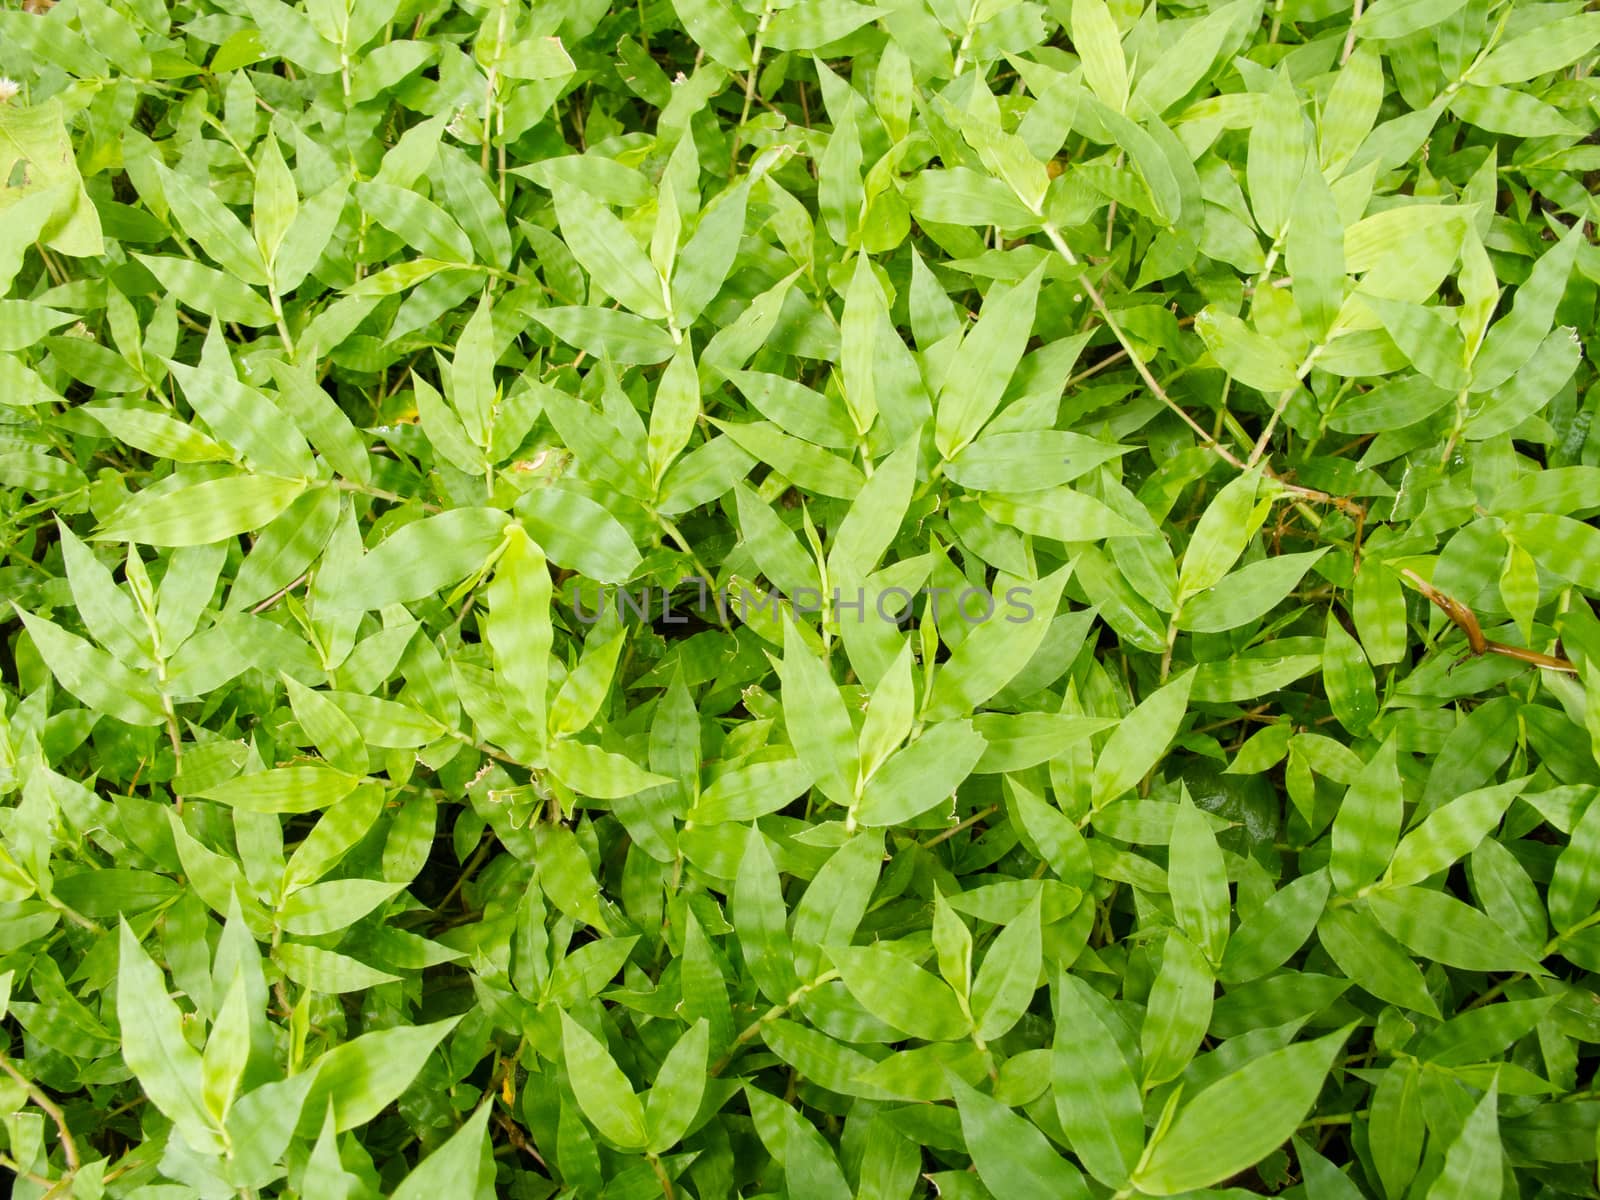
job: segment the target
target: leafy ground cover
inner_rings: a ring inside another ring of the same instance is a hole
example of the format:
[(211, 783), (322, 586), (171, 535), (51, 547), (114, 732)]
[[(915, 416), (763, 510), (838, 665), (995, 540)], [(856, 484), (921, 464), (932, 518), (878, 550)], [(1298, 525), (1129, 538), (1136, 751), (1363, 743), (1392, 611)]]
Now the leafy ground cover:
[(432, 0), (10, 0), (0, 19), (0, 463), (4, 645), (0, 713), (0, 1112), (15, 1197), (539, 1197), (1052, 1198), (1259, 1194), (1392, 1200), (1596, 1196), (1600, 940), (1600, 442), (1594, 385), (1599, 14), (1574, 1), (1159, 0), (675, 0), (455, 3)]

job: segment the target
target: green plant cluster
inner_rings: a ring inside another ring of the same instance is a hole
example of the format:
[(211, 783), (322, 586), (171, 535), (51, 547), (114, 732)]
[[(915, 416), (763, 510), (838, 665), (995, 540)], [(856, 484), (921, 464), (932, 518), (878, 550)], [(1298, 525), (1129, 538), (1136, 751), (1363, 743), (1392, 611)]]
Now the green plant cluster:
[(1595, 371), (1600, 11), (1571, 0), (854, 0), (5, 0), (0, 41), (0, 1147), (18, 1200), (693, 1198), (1107, 1200), (1187, 1195), (1393, 1200), (1595, 1197), (1600, 1121), (1600, 431)]

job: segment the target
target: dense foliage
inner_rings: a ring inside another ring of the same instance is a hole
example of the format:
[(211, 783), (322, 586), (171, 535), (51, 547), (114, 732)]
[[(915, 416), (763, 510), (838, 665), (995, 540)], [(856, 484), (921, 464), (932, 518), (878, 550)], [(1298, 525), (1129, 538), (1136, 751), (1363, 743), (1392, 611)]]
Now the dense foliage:
[(1595, 372), (1600, 12), (1514, 0), (1157, 0), (559, 0), (9, 0), (0, 17), (0, 584), (5, 598), (0, 725), (0, 1139), (17, 1197), (517, 1197), (1046, 1198), (1283, 1194), (1314, 1200), (1595, 1196), (1600, 1030), (1600, 432)]

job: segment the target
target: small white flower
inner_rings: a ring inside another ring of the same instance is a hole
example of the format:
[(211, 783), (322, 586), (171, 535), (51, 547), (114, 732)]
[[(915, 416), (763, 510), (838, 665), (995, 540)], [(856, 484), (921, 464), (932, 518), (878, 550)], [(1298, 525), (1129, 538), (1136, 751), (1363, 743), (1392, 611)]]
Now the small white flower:
[(21, 84), (7, 77), (0, 77), (0, 103), (6, 103), (21, 91)]

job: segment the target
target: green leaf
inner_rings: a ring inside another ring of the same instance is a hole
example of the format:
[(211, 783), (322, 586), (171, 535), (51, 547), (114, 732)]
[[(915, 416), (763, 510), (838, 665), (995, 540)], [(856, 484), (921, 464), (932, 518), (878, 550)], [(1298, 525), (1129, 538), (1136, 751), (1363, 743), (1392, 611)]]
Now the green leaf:
[(802, 642), (796, 627), (785, 621), (783, 657), (779, 665), (785, 726), (798, 758), (821, 791), (837, 804), (848, 806), (853, 802), (858, 760), (855, 732), (826, 662), (815, 656)]
[(1333, 713), (1347, 730), (1357, 735), (1365, 732), (1377, 715), (1378, 703), (1374, 675), (1359, 643), (1348, 632), (1331, 608), (1327, 620), (1322, 659), (1322, 676)]
[(148, 656), (151, 645), (150, 632), (136, 612), (132, 600), (116, 586), (109, 571), (58, 517), (57, 528), (74, 602), (85, 625), (98, 641), (109, 648), (121, 658), (138, 660)]
[(175, 547), (212, 544), (266, 524), (286, 509), (306, 488), (304, 481), (263, 475), (230, 475), (169, 489), (143, 491), (130, 498), (94, 536), (101, 540), (129, 541), (155, 546)]
[(1026, 1012), (1037, 989), (1042, 963), (1041, 920), (1041, 892), (1017, 917), (1007, 923), (989, 947), (971, 988), (971, 1005), (978, 1038), (988, 1041), (1004, 1036)]
[(1337, 1053), (1349, 1035), (1349, 1027), (1323, 1037), (1270, 1052), (1225, 1075), (1189, 1098), (1179, 1109), (1170, 1127), (1158, 1139), (1133, 1177), (1133, 1186), (1148, 1195), (1173, 1195), (1214, 1184), (1257, 1163), (1290, 1136), (1312, 1106)]
[(162, 696), (146, 676), (131, 670), (109, 655), (44, 618), (16, 609), (43, 662), (67, 690), (93, 708), (133, 725), (156, 725), (165, 719)]
[(345, 586), (332, 600), (342, 608), (383, 609), (393, 604), (422, 599), (480, 569), (503, 539), (509, 517), (504, 512), (487, 508), (462, 508), (426, 517), (403, 526), (362, 557), (351, 572)]
[(679, 328), (689, 328), (717, 295), (737, 259), (745, 223), (750, 183), (764, 172), (759, 161), (750, 175), (716, 198), (703, 212), (694, 233), (682, 249), (672, 279), (673, 318)]
[(974, 1028), (948, 984), (882, 945), (866, 947), (831, 947), (828, 952), (851, 994), (875, 1016), (910, 1037), (933, 1041), (947, 1041), (963, 1037)]
[[(1298, 586), (1307, 571), (1313, 567), (1328, 550), (1324, 548), (1295, 554), (1282, 554), (1252, 562), (1226, 575), (1210, 588), (1185, 601), (1177, 617), (1178, 629), (1200, 633), (1215, 633), (1243, 627), (1271, 612)], [(1364, 575), (1377, 573), (1375, 567)]]
[(701, 411), (700, 384), (691, 346), (685, 341), (661, 375), (650, 414), (648, 449), (652, 480), (658, 492), (667, 470), (688, 444)]
[(853, 499), (863, 486), (864, 478), (854, 465), (835, 455), (785, 434), (775, 426), (766, 422), (728, 423), (713, 420), (713, 424), (722, 430), (749, 455), (767, 464), (799, 486), (826, 496), (847, 501)]
[(1298, 102), (1286, 85), (1286, 77), (1281, 75), (1273, 89), (1265, 93), (1256, 117), (1250, 126), (1246, 172), (1252, 208), (1258, 227), (1273, 241), (1282, 237), (1290, 221), (1305, 159), (1304, 130)]
[(650, 1135), (648, 1149), (653, 1153), (661, 1153), (681, 1140), (699, 1110), (707, 1079), (709, 1026), (703, 1018), (695, 1021), (680, 1037), (663, 1061), (647, 1098), (645, 1116)]
[(1335, 889), (1342, 893), (1353, 894), (1378, 877), (1388, 866), (1398, 838), (1403, 816), (1403, 798), (1394, 741), (1391, 737), (1383, 743), (1346, 792), (1333, 825), (1330, 873)]
[(666, 287), (625, 226), (604, 206), (596, 205), (590, 197), (557, 179), (551, 181), (558, 222), (568, 247), (602, 291), (642, 317), (654, 319), (667, 316)]
[(485, 289), (476, 308), (460, 334), (450, 368), (451, 400), (464, 432), (480, 447), (488, 446), (497, 402), (493, 373), (497, 356), (489, 291)]
[(630, 758), (590, 744), (564, 738), (551, 743), (549, 750), (549, 766), (556, 777), (580, 794), (603, 800), (612, 800), (634, 795), (653, 787), (672, 782), (669, 778), (642, 769)]
[(546, 754), (549, 656), (553, 640), (550, 612), (552, 586), (544, 554), (520, 526), (511, 526), (487, 592), (489, 613), (485, 635), (492, 649), (500, 693), (517, 725), (520, 740), (510, 748), (536, 763), (543, 762)]
[(1079, 1171), (1055, 1150), (1033, 1124), (1010, 1111), (1004, 1104), (979, 1092), (952, 1075), (951, 1082), (960, 1115), (962, 1134), (980, 1177), (992, 1194), (1027, 1200), (1043, 1200), (1054, 1197), (1087, 1197), (1091, 1194)]
[(677, 348), (667, 332), (654, 323), (632, 314), (601, 307), (568, 306), (535, 309), (529, 314), (559, 338), (587, 353), (609, 358), (620, 363), (654, 364), (665, 361), (674, 355)]
[[(1478, 789), (1459, 796), (1433, 811), (1401, 840), (1394, 853), (1384, 877), (1385, 884), (1401, 887), (1421, 882), (1474, 851), (1482, 840), (1494, 829), (1509, 806), (1527, 785), (1527, 780), (1514, 780), (1506, 783)], [(1558, 860), (1557, 877), (1561, 874)]]
[[(227, 462), (232, 456), (227, 448), (188, 424), (161, 413), (151, 413), (143, 408), (103, 408), (97, 405), (83, 405), (79, 412), (88, 414), (113, 437), (159, 458), (169, 458), (176, 462)], [(31, 381), (13, 381), (3, 378), (4, 368), (0, 368), (0, 386), (5, 386), (11, 396), (25, 395)], [(52, 395), (47, 391), (35, 403), (49, 403)]]
[(967, 489), (1011, 493), (1056, 487), (1090, 472), (1101, 464), (1129, 452), (1126, 446), (1112, 445), (1081, 434), (1052, 430), (1040, 430), (1023, 433), (990, 433), (970, 443), (947, 463), (945, 475)]
[(856, 820), (868, 826), (896, 825), (908, 821), (939, 805), (952, 802), (955, 789), (966, 779), (986, 750), (988, 744), (967, 719), (934, 724), (908, 746), (896, 753), (868, 780), (853, 811)]
[(915, 446), (907, 445), (896, 450), (881, 463), (854, 498), (847, 514), (832, 533), (827, 562), (830, 573), (843, 582), (863, 579), (881, 560), (897, 535), (909, 505), (916, 476), (917, 455)]
[(306, 1095), (300, 1130), (307, 1133), (308, 1118), (333, 1106), (335, 1129), (342, 1132), (368, 1122), (396, 1099), (417, 1076), (436, 1046), (454, 1029), (461, 1018), (457, 1017), (420, 1025), (399, 1026), (365, 1033), (322, 1054), (313, 1065), (314, 1081)]
[(863, 777), (870, 778), (905, 740), (911, 732), (915, 715), (916, 701), (912, 671), (912, 652), (908, 641), (896, 657), (893, 663), (869, 695), (867, 711), (859, 736), (860, 771)]
[(1051, 1079), (1055, 1109), (1072, 1148), (1094, 1179), (1112, 1188), (1125, 1185), (1143, 1151), (1145, 1135), (1140, 1094), (1131, 1069), (1107, 1020), (1107, 1002), (1078, 976), (1062, 974), (1056, 991), (1057, 1019), (1051, 1062)]
[(309, 885), (290, 894), (279, 908), (283, 928), (288, 932), (305, 936), (314, 936), (346, 929), (401, 891), (402, 884), (360, 879), (347, 879)]
[(275, 318), (270, 305), (244, 281), (189, 259), (133, 253), (132, 257), (142, 264), (156, 279), (165, 293), (182, 297), (185, 304), (215, 319), (258, 327), (273, 325)]
[(1359, 986), (1380, 999), (1435, 1017), (1439, 1016), (1439, 1008), (1427, 989), (1420, 970), (1404, 949), (1367, 914), (1350, 909), (1330, 908), (1319, 916), (1316, 927), (1320, 942), (1336, 965)]
[(1159, 115), (1185, 96), (1212, 70), (1225, 46), (1243, 32), (1244, 25), (1255, 20), (1256, 11), (1253, 0), (1235, 0), (1208, 13), (1201, 19), (1186, 23), (1181, 33), (1154, 62), (1141, 71), (1133, 91), (1134, 110), (1145, 109)]
[(0, 211), (8, 211), (41, 194), (49, 194), (53, 201), (52, 218), (44, 239), (55, 251), (74, 256), (100, 255), (103, 251), (102, 227), (96, 209), (86, 193), (66, 126), (61, 97), (52, 97), (39, 104), (8, 103), (0, 112)]
[(302, 812), (317, 811), (335, 804), (353, 791), (360, 781), (358, 777), (325, 765), (308, 764), (283, 767), (241, 776), (203, 790), (199, 794), (223, 804), (252, 812)]
[(1028, 841), (1035, 845), (1051, 868), (1063, 882), (1087, 891), (1093, 882), (1094, 870), (1088, 846), (1077, 825), (1058, 810), (1046, 804), (1040, 794), (1019, 783), (1017, 776), (1007, 776), (1008, 807), (1012, 808)]
[(1463, 6), (1464, 0), (1379, 0), (1365, 11), (1355, 28), (1364, 39), (1383, 40), (1397, 39), (1445, 21)]
[(1373, 914), (1386, 931), (1418, 955), (1465, 970), (1541, 972), (1535, 960), (1519, 947), (1483, 912), (1449, 895), (1415, 887), (1375, 892), (1367, 899)]
[(1265, 519), (1266, 506), (1256, 504), (1261, 478), (1257, 472), (1245, 472), (1235, 477), (1219, 491), (1199, 520), (1184, 555), (1178, 583), (1180, 596), (1202, 592), (1217, 584), (1231, 569)]
[(1582, 815), (1572, 830), (1569, 844), (1557, 857), (1548, 892), (1549, 915), (1557, 930), (1567, 931), (1589, 917), (1600, 902), (1600, 874), (1595, 857), (1596, 848), (1600, 841), (1600, 808), (1591, 800), (1585, 807)]
[(602, 1042), (562, 1010), (560, 1014), (563, 1054), (569, 1082), (584, 1114), (603, 1136), (625, 1148), (643, 1148), (649, 1140), (643, 1108), (631, 1085)]
[(1473, 391), (1489, 390), (1509, 380), (1517, 370), (1526, 364), (1551, 330), (1557, 307), (1565, 291), (1577, 250), (1577, 232), (1570, 232), (1542, 255), (1525, 281), (1517, 288), (1510, 313), (1492, 326), (1472, 367), (1471, 387)]
[[(1105, 539), (1143, 536), (1146, 531), (1120, 515), (1103, 503), (1081, 492), (1065, 487), (1044, 491), (1033, 491), (1020, 495), (986, 494), (981, 501), (983, 511), (1001, 525), (1013, 527), (1021, 532), (1066, 543), (1096, 542)], [(1074, 561), (1074, 570), (1081, 579), (1084, 572), (1078, 562)]]
[(1398, 662), (1403, 658), (1408, 639), (1406, 605), (1398, 574), (1370, 559), (1356, 575), (1351, 602), (1351, 612), (1362, 647), (1369, 661), (1376, 665)]
[(583, 848), (572, 831), (558, 825), (537, 829), (535, 858), (538, 884), (544, 895), (569, 916), (608, 933), (609, 928), (600, 904), (600, 889)]
[(1329, 889), (1329, 880), (1326, 872), (1318, 871), (1297, 878), (1272, 895), (1253, 916), (1243, 922), (1230, 939), (1219, 970), (1219, 978), (1228, 983), (1244, 982), (1276, 969), (1304, 944), (1321, 917)]
[(781, 889), (781, 881), (765, 838), (753, 824), (748, 833), (739, 864), (731, 901), (732, 917), (747, 964), (762, 993), (774, 1003), (783, 1003), (800, 984), (795, 972), (795, 958), (786, 924), (787, 914)]
[(1168, 884), (1174, 912), (1180, 926), (1214, 966), (1222, 963), (1230, 929), (1230, 900), (1227, 871), (1216, 837), (1209, 824), (1185, 793), (1173, 823), (1169, 855)]
[(194, 240), (224, 269), (243, 283), (253, 286), (266, 286), (269, 278), (260, 251), (243, 224), (213, 193), (205, 184), (183, 173), (171, 171), (158, 164), (156, 168), (166, 200), (183, 233)]
[(327, 545), (339, 521), (342, 503), (336, 489), (321, 487), (305, 491), (258, 533), (229, 590), (227, 607), (234, 612), (254, 605), (291, 586), (320, 555)]
[(224, 1121), (237, 1095), (240, 1082), (248, 1062), (251, 1043), (251, 1020), (246, 982), (242, 971), (236, 975), (209, 1033), (202, 1059), (202, 1095), (208, 1111)]
[(271, 360), (268, 365), (278, 386), (278, 398), (315, 449), (340, 473), (364, 484), (370, 481), (371, 465), (365, 444), (347, 416), (315, 380), (310, 369), (293, 367), (277, 360)]
[[(1011, 682), (1030, 662), (1050, 631), (1050, 617), (1055, 613), (1071, 569), (1067, 566), (1032, 584), (1013, 584), (1002, 577), (995, 589), (1010, 599), (1014, 590), (1025, 595), (1035, 615), (1029, 621), (1007, 616), (988, 619), (972, 628), (947, 661), (939, 666), (923, 715), (924, 719), (935, 720), (972, 712)], [(952, 598), (959, 609), (961, 596)]]
[(278, 253), (299, 214), (300, 206), (297, 188), (276, 136), (270, 134), (262, 139), (255, 158), (255, 179), (252, 197), (252, 226), (255, 243), (261, 261), (268, 266), (279, 291), (286, 290), (276, 268)]
[(411, 1171), (392, 1194), (392, 1200), (429, 1200), (443, 1194), (477, 1195), (485, 1184), (485, 1160), (488, 1149), (487, 1125), (492, 1101), (481, 1104), (464, 1124)]
[(165, 980), (125, 921), (119, 922), (119, 957), (117, 975), (117, 1008), (122, 1030), (121, 1054), (151, 1101), (201, 1149), (218, 1144), (212, 1117), (208, 1115), (203, 1095), (203, 1067), (201, 1055), (184, 1039), (180, 1009), (169, 997)]
[(1520, 82), (1563, 69), (1588, 53), (1600, 42), (1600, 22), (1592, 11), (1563, 18), (1502, 41), (1471, 68), (1469, 77), (1473, 83), (1483, 86)]
[(274, 950), (274, 959), (287, 977), (309, 991), (333, 995), (359, 992), (385, 984), (400, 982), (399, 976), (373, 967), (350, 956), (300, 943), (284, 942)]
[(875, 350), (878, 334), (888, 315), (882, 292), (866, 254), (858, 254), (846, 295), (841, 327), (840, 375), (851, 435), (841, 445), (848, 447), (871, 427), (877, 415)]
[(848, 409), (841, 399), (830, 392), (820, 393), (802, 384), (776, 375), (753, 371), (732, 371), (729, 378), (754, 408), (786, 432), (818, 446), (834, 449), (852, 449), (859, 440)]
[[(936, 408), (935, 442), (943, 457), (951, 458), (975, 438), (997, 408), (1026, 345), (1033, 326), (1043, 268), (1037, 268), (1020, 283), (986, 299), (979, 319), (967, 332), (939, 391)], [(1100, 0), (1077, 0), (1084, 4), (1098, 4)]]
[(1291, 356), (1276, 343), (1250, 327), (1238, 318), (1208, 307), (1195, 318), (1195, 326), (1215, 362), (1227, 373), (1248, 386), (1268, 394), (1278, 393), (1295, 388), (1298, 381), (1296, 365)]
[(362, 207), (374, 220), (428, 257), (450, 262), (470, 263), (473, 258), (472, 247), (466, 234), (444, 210), (414, 190), (375, 180), (356, 184), (355, 195)]
[(240, 450), (249, 466), (268, 474), (301, 479), (310, 479), (316, 474), (309, 447), (288, 415), (282, 414), (266, 395), (240, 382), (229, 369), (193, 368), (169, 360), (167, 366), (197, 414), (223, 442)]
[(698, 824), (715, 824), (728, 821), (747, 821), (782, 809), (812, 786), (811, 771), (796, 757), (757, 762), (727, 771), (713, 778), (690, 811), (687, 819)]
[(1455, 322), (1440, 308), (1364, 295), (1360, 301), (1373, 311), (1395, 343), (1418, 370), (1446, 391), (1458, 391), (1466, 386), (1468, 378), (1465, 365), (1466, 349)]
[(852, 1192), (829, 1145), (813, 1125), (776, 1097), (747, 1085), (744, 1091), (757, 1132), (769, 1152), (782, 1167), (787, 1188), (791, 1195), (803, 1195), (821, 1200), (848, 1200)]
[(1109, 108), (1121, 113), (1126, 107), (1128, 98), (1128, 73), (1119, 32), (1108, 8), (1102, 0), (1073, 0), (1071, 7), (1071, 33), (1073, 42), (1083, 61), (1085, 80), (1101, 101)]
[(1211, 1021), (1214, 975), (1201, 950), (1182, 934), (1174, 931), (1165, 940), (1160, 970), (1151, 989), (1148, 1009), (1141, 1032), (1141, 1048), (1144, 1070), (1143, 1086), (1145, 1090), (1178, 1076), (1193, 1058)]
[(749, 43), (736, 14), (723, 0), (674, 0), (673, 8), (695, 44), (704, 48), (713, 60), (732, 71), (749, 70), (753, 64)]
[(629, 579), (642, 561), (632, 539), (621, 523), (602, 505), (584, 495), (561, 488), (545, 488), (531, 493), (518, 503), (515, 511), (530, 537), (541, 546), (551, 560), (603, 583), (622, 583)]
[(1158, 763), (1183, 720), (1189, 695), (1194, 682), (1194, 673), (1186, 673), (1163, 686), (1146, 698), (1117, 726), (1095, 760), (1092, 780), (1093, 806), (1099, 808), (1127, 792)]
[(1498, 1078), (1478, 1102), (1454, 1139), (1445, 1150), (1443, 1167), (1427, 1192), (1428, 1200), (1484, 1200), (1501, 1195), (1503, 1179), (1502, 1156), (1498, 1119)]

